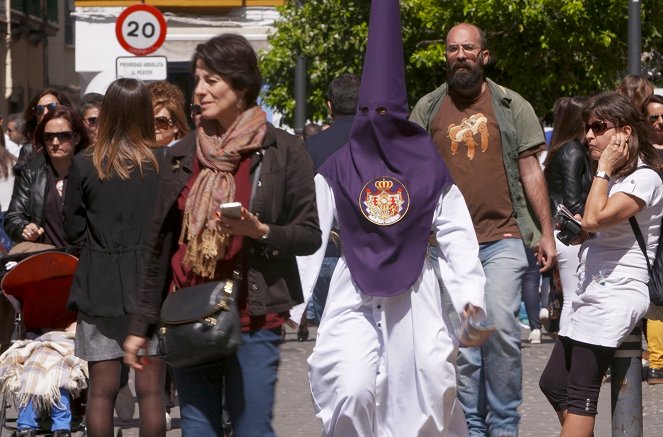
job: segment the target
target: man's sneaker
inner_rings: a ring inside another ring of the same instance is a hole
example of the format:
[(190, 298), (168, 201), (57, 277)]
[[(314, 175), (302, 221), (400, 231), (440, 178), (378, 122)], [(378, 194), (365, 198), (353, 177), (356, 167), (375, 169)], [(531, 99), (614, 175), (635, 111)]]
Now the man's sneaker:
[(120, 388), (116, 399), (115, 406), (115, 411), (118, 418), (124, 422), (130, 421), (133, 417), (135, 410), (135, 403), (133, 395), (130, 388), (128, 383)]
[(647, 383), (651, 385), (656, 384), (662, 384), (663, 382), (663, 368), (654, 368), (650, 367), (648, 372), (647, 379)]
[(529, 336), (529, 340), (531, 344), (541, 344), (541, 330), (539, 329), (536, 329), (532, 330)]
[(548, 321), (549, 317), (549, 312), (547, 308), (544, 307), (540, 309), (539, 317), (542, 325), (546, 325)]

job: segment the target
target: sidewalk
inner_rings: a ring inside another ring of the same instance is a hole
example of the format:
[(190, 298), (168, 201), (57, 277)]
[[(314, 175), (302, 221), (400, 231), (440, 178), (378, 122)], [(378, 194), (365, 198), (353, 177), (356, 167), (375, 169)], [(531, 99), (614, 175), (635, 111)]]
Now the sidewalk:
[[(320, 425), (314, 414), (309, 391), (306, 360), (314, 347), (315, 327), (311, 331), (311, 340), (304, 342), (297, 342), (295, 331), (289, 330), (285, 342), (281, 348), (282, 359), (279, 372), (279, 378), (274, 416), (274, 424), (277, 436), (284, 437), (312, 437), (320, 435)], [(559, 425), (555, 414), (538, 388), (538, 380), (552, 350), (553, 340), (544, 336), (542, 345), (530, 345), (527, 339), (529, 331), (523, 330), (523, 359), (524, 373), (523, 377), (524, 401), (521, 409), (522, 417), (520, 429), (520, 437), (555, 437), (559, 435)], [(643, 395), (644, 437), (656, 437), (663, 434), (663, 385), (650, 386), (643, 382)], [(606, 383), (602, 388), (599, 403), (599, 411), (595, 431), (596, 437), (611, 437), (611, 425), (610, 386)], [(138, 437), (137, 407), (133, 421), (116, 428), (116, 436), (131, 437)], [(172, 412), (172, 421), (173, 429), (167, 433), (168, 437), (181, 436), (179, 413), (177, 406)], [(9, 409), (8, 416), (16, 418), (16, 412)], [(2, 437), (11, 435), (3, 430)], [(116, 426), (121, 424), (116, 419)], [(133, 372), (130, 381), (133, 383)]]

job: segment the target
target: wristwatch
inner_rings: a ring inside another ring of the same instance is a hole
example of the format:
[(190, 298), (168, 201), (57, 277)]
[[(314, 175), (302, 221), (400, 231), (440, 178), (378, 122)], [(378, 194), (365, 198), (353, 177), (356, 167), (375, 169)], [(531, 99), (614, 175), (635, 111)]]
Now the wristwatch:
[(610, 181), (610, 178), (605, 171), (597, 171), (595, 175), (594, 176), (598, 178), (602, 178), (606, 180), (606, 181)]

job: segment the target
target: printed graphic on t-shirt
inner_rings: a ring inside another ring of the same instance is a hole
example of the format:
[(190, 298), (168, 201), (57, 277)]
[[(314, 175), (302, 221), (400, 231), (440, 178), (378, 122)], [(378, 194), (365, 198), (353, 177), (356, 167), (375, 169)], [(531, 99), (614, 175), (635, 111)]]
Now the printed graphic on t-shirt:
[(478, 146), (482, 152), (486, 152), (489, 146), (488, 118), (480, 112), (463, 119), (460, 124), (450, 124), (448, 127), (448, 135), (451, 142), (450, 148), (452, 156), (457, 154), (460, 146), (461, 150), (466, 149), (467, 158), (471, 161), (474, 157)]

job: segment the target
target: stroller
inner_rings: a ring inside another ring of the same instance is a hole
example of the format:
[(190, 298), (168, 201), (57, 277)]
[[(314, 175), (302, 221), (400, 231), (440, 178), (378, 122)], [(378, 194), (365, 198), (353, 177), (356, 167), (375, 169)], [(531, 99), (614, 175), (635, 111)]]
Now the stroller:
[[(27, 333), (41, 333), (50, 330), (62, 329), (76, 321), (76, 313), (64, 309), (78, 261), (76, 257), (62, 250), (56, 249), (10, 255), (0, 258), (1, 293), (0, 298), (0, 354), (9, 348), (13, 342), (24, 339)], [(82, 431), (85, 436), (84, 405), (85, 396), (83, 392), (77, 399), (73, 399), (71, 405), (72, 416), (71, 433)], [(12, 436), (17, 434), (16, 419), (8, 419), (7, 414), (11, 406), (9, 397), (0, 394), (0, 432), (3, 436), (6, 429)], [(39, 435), (50, 434), (50, 418), (39, 419)]]

